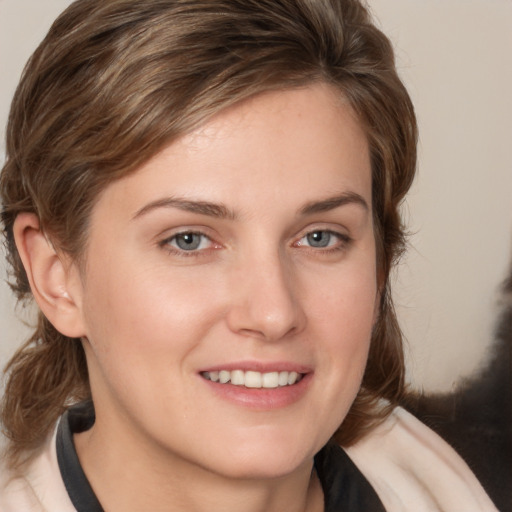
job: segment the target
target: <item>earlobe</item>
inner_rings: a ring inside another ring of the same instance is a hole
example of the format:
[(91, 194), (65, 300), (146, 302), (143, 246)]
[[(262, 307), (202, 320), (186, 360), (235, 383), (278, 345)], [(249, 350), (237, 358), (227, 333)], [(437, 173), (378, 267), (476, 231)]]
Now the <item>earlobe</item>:
[(40, 227), (39, 220), (35, 214), (29, 213), (20, 213), (17, 217), (14, 224), (14, 236), (17, 248), (24, 266), (34, 298), (42, 312), (57, 330), (66, 336), (76, 338), (86, 335), (82, 320), (81, 301), (81, 285), (78, 271), (74, 265), (65, 261), (57, 252)]

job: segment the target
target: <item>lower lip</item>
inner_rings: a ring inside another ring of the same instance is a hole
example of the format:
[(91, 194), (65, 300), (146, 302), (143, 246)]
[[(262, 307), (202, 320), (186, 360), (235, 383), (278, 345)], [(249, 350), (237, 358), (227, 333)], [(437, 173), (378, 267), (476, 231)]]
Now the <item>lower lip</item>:
[(289, 406), (300, 400), (306, 392), (312, 380), (312, 372), (304, 375), (298, 383), (292, 385), (274, 388), (248, 388), (231, 384), (222, 384), (200, 377), (204, 382), (215, 394), (223, 399), (238, 405), (252, 409), (261, 411), (278, 409)]

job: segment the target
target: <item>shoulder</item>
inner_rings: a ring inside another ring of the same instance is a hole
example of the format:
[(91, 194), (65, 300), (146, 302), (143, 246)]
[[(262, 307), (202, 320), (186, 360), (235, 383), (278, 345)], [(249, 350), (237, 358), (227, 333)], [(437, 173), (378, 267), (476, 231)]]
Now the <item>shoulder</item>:
[(375, 489), (386, 508), (389, 512), (414, 510), (418, 512), (437, 511), (455, 512), (462, 510), (466, 512), (490, 512), (496, 509), (476, 478), (461, 457), (443, 440), (425, 425), (403, 409), (398, 407), (392, 413), (385, 422), (374, 429), (354, 445), (346, 449), (349, 456)]
[(0, 512), (51, 512), (55, 511), (64, 512), (76, 512), (68, 497), (68, 495), (61, 478), (56, 455), (55, 436), (54, 434), (41, 449), (22, 470), (15, 472), (9, 470), (0, 461)]
[(14, 512), (22, 510), (29, 512), (39, 512), (44, 510), (33, 491), (28, 484), (28, 483), (22, 475), (16, 475), (7, 470), (4, 464), (0, 463), (0, 512)]

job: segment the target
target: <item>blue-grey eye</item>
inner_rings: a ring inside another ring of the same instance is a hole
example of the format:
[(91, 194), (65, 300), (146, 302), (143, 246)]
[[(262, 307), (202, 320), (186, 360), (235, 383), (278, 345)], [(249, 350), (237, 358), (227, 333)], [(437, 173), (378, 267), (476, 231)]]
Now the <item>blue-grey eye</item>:
[(205, 240), (207, 240), (205, 236), (199, 233), (187, 232), (175, 235), (171, 240), (171, 244), (182, 250), (187, 251), (191, 251), (196, 250), (200, 248), (204, 245)]
[(315, 231), (310, 233), (306, 235), (306, 239), (309, 246), (317, 248), (323, 248), (327, 247), (331, 245), (333, 241), (334, 235), (331, 231), (321, 230), (319, 231)]

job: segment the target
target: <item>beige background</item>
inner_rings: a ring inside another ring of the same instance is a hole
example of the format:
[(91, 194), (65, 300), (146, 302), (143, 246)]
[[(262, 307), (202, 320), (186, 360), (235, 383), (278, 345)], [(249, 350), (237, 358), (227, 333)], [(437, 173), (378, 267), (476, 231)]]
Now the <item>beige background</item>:
[[(404, 210), (412, 232), (410, 252), (401, 264), (395, 286), (397, 306), (407, 339), (409, 378), (415, 387), (432, 391), (451, 390), (459, 379), (469, 375), (485, 362), (498, 306), (498, 287), (508, 271), (512, 247), (512, 158), (510, 150), (512, 141), (512, 0), (370, 0), (369, 4), (382, 27), (396, 45), (399, 71), (409, 88), (417, 109), (421, 133), (419, 176)], [(0, 0), (0, 157), (3, 162), (5, 125), (10, 101), (24, 63), (57, 14), (71, 2), (65, 0)], [(0, 283), (0, 361), (2, 365), (25, 336), (26, 330), (15, 313), (14, 302), (5, 283)]]

